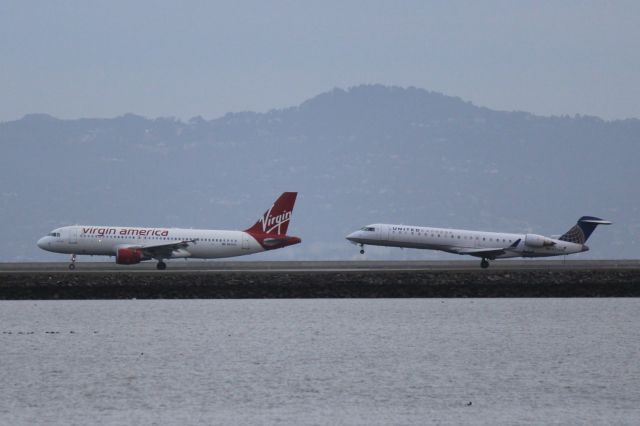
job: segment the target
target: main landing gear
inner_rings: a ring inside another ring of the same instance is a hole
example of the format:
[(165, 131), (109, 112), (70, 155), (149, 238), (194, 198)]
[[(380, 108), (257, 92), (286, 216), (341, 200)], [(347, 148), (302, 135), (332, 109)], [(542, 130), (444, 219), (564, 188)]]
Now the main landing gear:
[(485, 269), (489, 267), (489, 261), (484, 258), (483, 257), (480, 264), (481, 268)]
[(71, 263), (68, 265), (68, 269), (71, 270), (75, 270), (76, 266), (75, 264), (76, 260), (76, 254), (72, 254), (70, 259)]
[(166, 268), (166, 263), (164, 263), (161, 259), (159, 262), (158, 260), (157, 266), (156, 266), (158, 270), (165, 270)]
[(364, 254), (365, 252), (364, 248), (364, 244), (360, 243), (362, 244), (359, 244), (361, 249), (360, 250), (360, 254)]

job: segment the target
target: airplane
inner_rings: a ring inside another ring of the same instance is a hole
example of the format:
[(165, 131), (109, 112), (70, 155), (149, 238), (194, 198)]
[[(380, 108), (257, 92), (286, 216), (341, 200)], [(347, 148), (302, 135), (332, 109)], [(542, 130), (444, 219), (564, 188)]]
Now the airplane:
[(489, 261), (501, 258), (526, 257), (540, 257), (566, 255), (588, 251), (589, 247), (585, 244), (591, 234), (598, 225), (608, 225), (612, 222), (589, 216), (582, 216), (571, 229), (561, 236), (548, 237), (536, 234), (519, 234), (436, 228), (416, 226), (385, 224), (374, 224), (368, 225), (348, 235), (346, 239), (361, 246), (360, 254), (364, 254), (364, 245), (370, 245), (437, 250), (462, 255), (469, 255), (481, 258), (480, 266), (484, 269), (489, 267)]
[(41, 249), (57, 253), (71, 254), (70, 270), (75, 270), (76, 255), (103, 255), (114, 256), (117, 264), (130, 265), (153, 259), (157, 259), (157, 270), (164, 270), (166, 266), (165, 259), (182, 258), (193, 258), (206, 259), (239, 256), (277, 249), (300, 243), (300, 238), (286, 234), (298, 192), (284, 192), (253, 226), (243, 231), (235, 230), (220, 230), (142, 227), (96, 226), (75, 225), (57, 228), (38, 240), (37, 244)]

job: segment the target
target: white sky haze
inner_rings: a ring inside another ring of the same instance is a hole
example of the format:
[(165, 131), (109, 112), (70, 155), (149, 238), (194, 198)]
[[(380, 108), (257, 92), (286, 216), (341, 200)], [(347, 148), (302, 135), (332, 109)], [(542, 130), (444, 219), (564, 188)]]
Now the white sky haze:
[(540, 115), (585, 114), (610, 119), (640, 117), (640, 2), (537, 1), (533, 2), (489, 1), (478, 2), (378, 1), (241, 1), (235, 2), (169, 1), (11, 1), (0, 2), (0, 122), (17, 119), (28, 113), (48, 113), (60, 118), (111, 117), (130, 112), (150, 117), (173, 116), (184, 119), (199, 115), (211, 119), (232, 111), (263, 111), (296, 105), (315, 95), (338, 86), (344, 88), (365, 83), (419, 87), (458, 97), (492, 109), (529, 111)]

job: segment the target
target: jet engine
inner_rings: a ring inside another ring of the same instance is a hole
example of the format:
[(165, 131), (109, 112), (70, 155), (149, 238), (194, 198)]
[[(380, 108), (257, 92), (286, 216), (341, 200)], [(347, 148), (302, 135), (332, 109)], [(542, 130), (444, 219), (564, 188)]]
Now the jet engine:
[(143, 254), (142, 249), (134, 248), (121, 248), (117, 250), (116, 257), (116, 263), (119, 264), (128, 265), (140, 263), (143, 258)]
[(551, 239), (541, 235), (533, 234), (526, 234), (524, 242), (526, 246), (535, 248), (539, 248), (543, 247), (552, 246), (557, 243)]

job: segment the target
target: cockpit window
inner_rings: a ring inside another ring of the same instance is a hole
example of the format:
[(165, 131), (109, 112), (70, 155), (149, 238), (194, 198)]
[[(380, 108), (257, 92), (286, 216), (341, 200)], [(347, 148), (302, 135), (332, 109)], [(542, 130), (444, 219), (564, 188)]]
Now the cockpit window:
[(60, 237), (60, 233), (58, 232), (52, 232), (48, 234), (49, 236), (56, 237)]
[(370, 231), (368, 232), (375, 231), (375, 228), (373, 227), (364, 227), (360, 229), (364, 231)]

